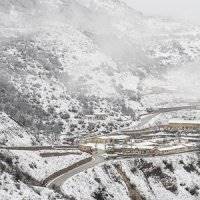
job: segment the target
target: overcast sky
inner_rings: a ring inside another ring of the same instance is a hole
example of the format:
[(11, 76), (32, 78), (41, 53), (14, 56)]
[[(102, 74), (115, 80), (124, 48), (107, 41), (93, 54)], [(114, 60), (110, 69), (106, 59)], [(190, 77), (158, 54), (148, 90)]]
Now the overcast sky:
[(152, 15), (169, 16), (184, 19), (200, 24), (200, 0), (123, 0), (126, 2), (131, 6), (136, 9), (141, 11), (145, 14)]

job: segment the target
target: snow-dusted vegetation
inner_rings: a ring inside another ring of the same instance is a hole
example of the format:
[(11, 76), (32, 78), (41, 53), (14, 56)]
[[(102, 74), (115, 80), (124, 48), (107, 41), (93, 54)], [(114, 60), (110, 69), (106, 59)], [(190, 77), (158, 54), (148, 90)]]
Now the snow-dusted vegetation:
[[(80, 146), (81, 142), (88, 137), (102, 136), (98, 141), (107, 141), (109, 133), (115, 134), (132, 129), (140, 129), (165, 124), (172, 118), (179, 118), (189, 120), (199, 120), (200, 114), (198, 107), (178, 111), (172, 107), (190, 105), (197, 105), (200, 98), (199, 86), (200, 74), (199, 65), (200, 47), (200, 27), (195, 25), (174, 19), (168, 19), (160, 17), (146, 16), (140, 12), (130, 7), (122, 0), (0, 0), (0, 148), (0, 200), (45, 200), (49, 199), (54, 200), (68, 199), (73, 200), (113, 200), (121, 199), (156, 200), (195, 200), (200, 198), (199, 158), (194, 153), (165, 157), (143, 158), (105, 162), (104, 147), (90, 155), (77, 149), (92, 153), (92, 148), (86, 145)], [(53, 190), (41, 187), (44, 179), (64, 168), (70, 168), (70, 166), (75, 168), (69, 179), (62, 185), (61, 190), (54, 185)], [(157, 134), (152, 132), (149, 141), (139, 141), (141, 148), (150, 142), (154, 143), (153, 149), (160, 145), (166, 149), (168, 144), (163, 145), (163, 139), (154, 137), (163, 137), (162, 132)], [(93, 168), (73, 174), (76, 169), (76, 164), (85, 159)], [(55, 154), (48, 157), (41, 156), (46, 151), (33, 151), (32, 146), (44, 146)], [(170, 140), (171, 148), (175, 148), (177, 143)], [(162, 112), (161, 108), (173, 108), (168, 112)], [(194, 144), (198, 139), (198, 130), (196, 130)], [(70, 150), (64, 145), (72, 145), (74, 150)], [(98, 144), (92, 143), (93, 150)], [(119, 143), (123, 143), (124, 139), (118, 139)], [(134, 137), (130, 139), (142, 140)], [(185, 144), (189, 138), (185, 138)], [(100, 146), (106, 146), (103, 142)], [(130, 142), (129, 147), (134, 145)]]
[(183, 155), (163, 157), (142, 159), (136, 159), (132, 161), (128, 161), (122, 162), (122, 168), (130, 179), (130, 183), (131, 182), (136, 185), (136, 186), (147, 199), (193, 199), (199, 199), (199, 180), (200, 182), (199, 172), (200, 168), (199, 163), (199, 157), (194, 154), (181, 154)]
[(0, 145), (3, 146), (31, 146), (34, 142), (34, 137), (29, 134), (17, 123), (13, 120), (8, 117), (5, 113), (0, 113)]
[(26, 173), (24, 172), (14, 163), (13, 162), (12, 158), (10, 158), (1, 153), (0, 156), (0, 199), (3, 200), (9, 200), (13, 199), (18, 200), (26, 199), (37, 200), (54, 200), (56, 199), (61, 200), (68, 199), (67, 196), (60, 194), (46, 188), (41, 187), (40, 183), (35, 179), (30, 176)]
[[(47, 1), (31, 0), (25, 1), (21, 0), (16, 3), (3, 0), (1, 4), (1, 38), (0, 59), (2, 64), (0, 69), (1, 82), (0, 109), (31, 131), (39, 142), (46, 140), (53, 142), (59, 140), (59, 134), (63, 132), (110, 132), (118, 129), (118, 126), (128, 126), (132, 123), (120, 119), (131, 115), (134, 121), (138, 110), (144, 110), (148, 107), (169, 105), (192, 101), (197, 101), (198, 93), (191, 93), (191, 86), (195, 92), (199, 85), (191, 84), (186, 88), (183, 84), (185, 80), (184, 74), (188, 74), (186, 67), (179, 67), (179, 71), (175, 70), (177, 65), (185, 65), (189, 62), (196, 61), (200, 52), (198, 47), (200, 30), (195, 26), (186, 24), (171, 20), (164, 20), (160, 18), (146, 17), (122, 2), (109, 0), (88, 1)], [(102, 112), (108, 116), (110, 120), (105, 120), (95, 123), (87, 121), (84, 115)], [(196, 73), (194, 81), (198, 79), (198, 73)], [(185, 88), (184, 94), (180, 87)]]
[(76, 152), (78, 151), (70, 151), (73, 153), (71, 154), (62, 156), (46, 157), (41, 157), (39, 151), (34, 152), (34, 151), (11, 150), (2, 150), (1, 153), (3, 154), (10, 159), (11, 159), (14, 164), (22, 171), (26, 173), (33, 178), (42, 183), (43, 180), (55, 172), (68, 167), (69, 166), (77, 162), (86, 158), (90, 157), (90, 155), (85, 153), (78, 152), (77, 154), (72, 154)]
[[(101, 199), (130, 199), (130, 192), (134, 193), (138, 192), (141, 197), (137, 199), (160, 200), (182, 199), (189, 200), (196, 200), (200, 198), (200, 190), (199, 186), (200, 178), (199, 174), (200, 172), (200, 161), (198, 156), (193, 153), (191, 154), (184, 154), (172, 156), (151, 158), (137, 158), (105, 163), (94, 168), (81, 173), (67, 180), (61, 189), (67, 194), (77, 199), (83, 200), (98, 199), (97, 196)], [(132, 186), (131, 191), (126, 188), (128, 184)]]

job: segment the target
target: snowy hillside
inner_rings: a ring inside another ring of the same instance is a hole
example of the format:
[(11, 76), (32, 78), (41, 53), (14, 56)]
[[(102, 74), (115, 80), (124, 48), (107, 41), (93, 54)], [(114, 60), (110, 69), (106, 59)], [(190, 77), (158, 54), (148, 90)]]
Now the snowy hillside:
[(61, 189), (67, 194), (74, 198), (83, 200), (103, 199), (113, 199), (117, 200), (125, 199), (129, 200), (132, 195), (136, 195), (137, 199), (160, 200), (172, 200), (170, 199), (179, 200), (195, 200), (200, 199), (199, 193), (200, 171), (199, 158), (194, 154), (183, 154), (181, 155), (151, 158), (130, 159), (107, 163), (81, 173), (67, 180)]
[(70, 151), (68, 151), (69, 155), (61, 156), (48, 157), (44, 158), (40, 156), (40, 152), (41, 154), (43, 152), (26, 151), (18, 150), (20, 151), (15, 150), (9, 151), (5, 150), (1, 150), (1, 153), (5, 155), (9, 158), (13, 160), (13, 162), (20, 170), (24, 172), (38, 181), (42, 181), (43, 180), (55, 172), (61, 169), (66, 168), (71, 165), (77, 162), (86, 158), (90, 157), (90, 155), (82, 152), (72, 151), (71, 150), (72, 154), (70, 154)]
[[(107, 161), (104, 153), (95, 151), (90, 155), (79, 150), (81, 142), (88, 139), (84, 136), (105, 135), (127, 127), (141, 128), (167, 123), (170, 118), (199, 119), (200, 113), (197, 108), (179, 111), (173, 110), (174, 106), (196, 105), (200, 98), (200, 64), (199, 60), (200, 52), (200, 27), (172, 19), (145, 16), (140, 12), (128, 6), (121, 0), (0, 0), (0, 146), (4, 146), (0, 151), (0, 200), (123, 200), (135, 199), (140, 200), (200, 200), (200, 157), (194, 153), (189, 153), (160, 157), (146, 157), (127, 159)], [(44, 187), (45, 180), (57, 172), (61, 173), (64, 169), (73, 177), (68, 178), (60, 177), (64, 182), (61, 188), (53, 187), (53, 191)], [(5, 146), (32, 146), (34, 145), (42, 146), (47, 145), (52, 148), (48, 150), (15, 150), (5, 149)], [(171, 108), (172, 112), (161, 113), (149, 115), (141, 115), (157, 108), (158, 112), (167, 107)], [(63, 146), (59, 149), (60, 145), (73, 143), (73, 151)], [(97, 165), (99, 159), (106, 162)], [(95, 167), (88, 169), (87, 164)], [(113, 139), (108, 139), (111, 145)], [(82, 167), (87, 170), (81, 171)]]
[[(193, 72), (194, 68), (188, 69), (188, 63), (196, 62), (195, 66), (198, 65), (200, 28), (195, 26), (156, 17), (147, 17), (120, 1), (110, 0), (83, 0), (79, 1), (73, 0), (58, 0), (54, 1), (40, 0), (23, 0), (13, 1), (2, 0), (0, 4), (0, 12), (2, 17), (0, 21), (0, 35), (1, 39), (0, 56), (0, 72), (1, 98), (0, 109), (6, 113), (34, 134), (38, 141), (56, 142), (60, 133), (95, 132), (109, 132), (118, 128), (130, 125), (132, 120), (124, 122), (123, 120), (119, 123), (120, 119), (126, 119), (130, 117), (135, 120), (139, 110), (144, 110), (148, 107), (163, 106), (170, 106), (173, 102), (177, 104), (198, 101), (200, 94), (195, 92), (199, 86), (195, 81), (199, 78), (197, 73), (187, 77), (188, 70)], [(93, 124), (86, 120), (85, 115), (93, 113), (105, 113), (109, 119)], [(194, 81), (186, 86), (192, 78)]]
[(31, 146), (34, 142), (34, 141), (33, 137), (29, 134), (21, 127), (16, 122), (11, 119), (4, 113), (0, 113), (0, 141), (2, 146), (6, 145), (7, 146)]
[(7, 157), (1, 153), (0, 156), (0, 200), (12, 200), (10, 199), (17, 200), (27, 199), (36, 200), (62, 200), (67, 199), (67, 196), (64, 196), (46, 188), (41, 188), (39, 182), (38, 182), (25, 173), (15, 166), (13, 162), (12, 163), (12, 159)]

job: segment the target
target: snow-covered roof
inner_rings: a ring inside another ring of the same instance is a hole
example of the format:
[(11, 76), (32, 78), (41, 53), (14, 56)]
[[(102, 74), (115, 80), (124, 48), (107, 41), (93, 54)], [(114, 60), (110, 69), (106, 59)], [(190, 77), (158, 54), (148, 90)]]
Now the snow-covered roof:
[(169, 123), (174, 123), (187, 124), (199, 124), (200, 126), (200, 120), (190, 120), (176, 119), (171, 119), (170, 118)]
[(98, 115), (106, 115), (106, 113), (104, 112), (96, 112), (93, 114)]
[(169, 150), (174, 150), (184, 148), (186, 147), (183, 145), (174, 145), (176, 146), (171, 146), (163, 147), (159, 148), (160, 151)]
[(118, 140), (122, 139), (125, 139), (130, 137), (127, 135), (110, 135), (108, 136), (101, 136), (98, 138), (103, 139), (120, 139)]

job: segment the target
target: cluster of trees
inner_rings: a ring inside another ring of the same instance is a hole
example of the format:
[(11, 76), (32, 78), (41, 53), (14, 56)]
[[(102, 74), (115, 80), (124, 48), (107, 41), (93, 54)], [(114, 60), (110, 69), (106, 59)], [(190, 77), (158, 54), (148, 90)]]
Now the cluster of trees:
[[(63, 129), (63, 125), (62, 121), (57, 118), (54, 109), (52, 112), (48, 112), (42, 109), (40, 105), (37, 104), (37, 102), (34, 102), (34, 98), (32, 98), (28, 95), (22, 94), (16, 90), (14, 86), (9, 82), (4, 82), (1, 78), (0, 85), (0, 111), (2, 111), (9, 115), (12, 119), (20, 125), (24, 127), (29, 129), (34, 133), (36, 137), (43, 133), (50, 135), (51, 135), (55, 140), (58, 135)], [(68, 116), (61, 116), (66, 118)]]
[(113, 109), (114, 111), (119, 113), (120, 112), (125, 116), (132, 116), (130, 117), (134, 120), (136, 120), (136, 118), (135, 111), (131, 108), (125, 105), (127, 104), (125, 103), (124, 99), (116, 99), (118, 100), (114, 100), (112, 101), (113, 105)]
[[(37, 44), (30, 38), (23, 39), (21, 38), (17, 38), (4, 43), (0, 48), (0, 61), (6, 66), (3, 68), (7, 68), (12, 70), (18, 73), (24, 73), (31, 72), (36, 73), (35, 68), (42, 69), (37, 73), (40, 75), (44, 74), (48, 77), (58, 77), (59, 75), (59, 70), (63, 70), (62, 64), (61, 64), (57, 55), (51, 51), (43, 48)], [(10, 54), (13, 50), (14, 48), (15, 52)], [(32, 67), (33, 71), (31, 69)]]
[[(43, 48), (37, 45), (34, 41), (29, 38), (24, 39), (20, 38), (18, 39), (14, 39), (4, 43), (0, 48), (0, 111), (4, 111), (6, 113), (15, 121), (20, 125), (28, 129), (32, 132), (38, 137), (42, 134), (45, 133), (52, 136), (52, 138), (56, 138), (63, 129), (62, 119), (66, 120), (70, 117), (68, 113), (61, 113), (60, 117), (56, 112), (55, 114), (55, 109), (50, 108), (46, 111), (42, 108), (37, 99), (39, 99), (33, 94), (29, 95), (24, 92), (19, 92), (10, 81), (12, 77), (16, 76), (22, 78), (27, 75), (30, 74), (36, 75), (35, 74), (38, 70), (34, 70), (35, 67), (41, 69), (38, 75), (40, 76), (43, 75), (47, 77), (57, 76), (62, 66), (58, 59), (58, 57), (49, 50)], [(29, 70), (31, 66), (33, 70)]]
[[(21, 93), (13, 86), (8, 77), (10, 72), (14, 75), (19, 75), (20, 78), (33, 72), (29, 71), (31, 66), (34, 73), (38, 71), (33, 69), (36, 67), (42, 70), (44, 74), (36, 74), (39, 75), (43, 75), (48, 78), (48, 74), (55, 77), (57, 76), (62, 66), (58, 59), (58, 57), (49, 50), (44, 49), (39, 46), (32, 40), (14, 39), (0, 48), (0, 59), (4, 64), (0, 68), (0, 111), (4, 111), (6, 113), (14, 120), (23, 127), (28, 128), (39, 138), (40, 135), (44, 133), (51, 136), (56, 140), (59, 135), (64, 129), (63, 120), (68, 122), (70, 118), (70, 113), (75, 113), (75, 118), (80, 119), (85, 115), (92, 115), (97, 107), (101, 107), (101, 103), (106, 100), (95, 96), (88, 96), (81, 95), (76, 98), (79, 101), (82, 108), (80, 111), (75, 107), (68, 109), (68, 111), (58, 114), (55, 109), (50, 107), (47, 111), (43, 110), (37, 99), (38, 99), (34, 94), (28, 95), (30, 94)], [(125, 101), (121, 100), (115, 101), (114, 103), (107, 99), (110, 108), (105, 112), (109, 113), (113, 112), (113, 116), (118, 113), (135, 118), (135, 114), (133, 110), (125, 105)], [(84, 125), (90, 132), (99, 128), (93, 124), (87, 124), (81, 123), (82, 128)], [(134, 94), (131, 91), (126, 91), (124, 95), (128, 96), (134, 99), (138, 96)], [(108, 124), (104, 126), (106, 130), (110, 131), (116, 128), (115, 125)], [(70, 130), (75, 131), (79, 126), (70, 125)], [(15, 48), (16, 52), (9, 54), (10, 50)], [(5, 70), (9, 70), (9, 73), (4, 76)], [(39, 88), (39, 84), (35, 84), (34, 87)]]
[(93, 97), (95, 96), (90, 97), (84, 96), (83, 95), (79, 95), (77, 98), (77, 99), (80, 103), (82, 106), (82, 114), (85, 115), (93, 115), (94, 113), (94, 105), (98, 103), (99, 103), (97, 98)]

